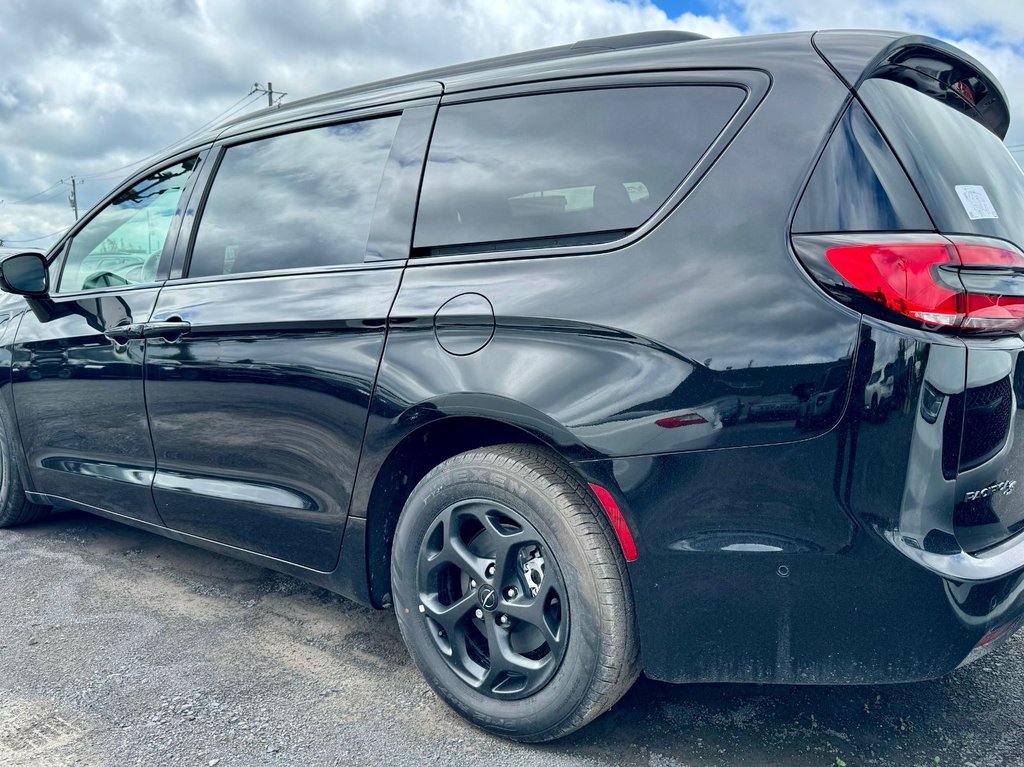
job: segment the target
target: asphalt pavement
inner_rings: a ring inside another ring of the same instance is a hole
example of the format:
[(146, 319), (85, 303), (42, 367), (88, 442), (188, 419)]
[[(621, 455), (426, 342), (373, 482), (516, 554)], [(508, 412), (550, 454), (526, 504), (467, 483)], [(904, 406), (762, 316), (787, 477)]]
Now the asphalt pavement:
[(710, 765), (853, 767), (857, 765), (1024, 765), (1024, 637), (1019, 636), (978, 663), (935, 682), (872, 687), (817, 687), (726, 685), (675, 686), (642, 680), (611, 712), (573, 736), (545, 746), (522, 746), (494, 738), (463, 722), (440, 702), (411, 666), (392, 614), (367, 609), (297, 580), (84, 514), (61, 514), (29, 527), (0, 532), (0, 767), (111, 766), (364, 765), (648, 765), (655, 767)]

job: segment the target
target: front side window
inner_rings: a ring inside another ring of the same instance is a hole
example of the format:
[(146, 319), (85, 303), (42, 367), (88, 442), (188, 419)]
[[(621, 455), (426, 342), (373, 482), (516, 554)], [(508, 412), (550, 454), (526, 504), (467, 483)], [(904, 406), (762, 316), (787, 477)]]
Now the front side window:
[(194, 243), (187, 276), (198, 277), (361, 263), (365, 260), (367, 242), (378, 190), (400, 118), (389, 117), (307, 130), (229, 147), (225, 152), (206, 201)]
[(715, 140), (745, 99), (745, 91), (731, 86), (673, 85), (600, 89), (538, 94), (443, 106), (439, 112), (427, 160), (414, 243), (421, 256), (447, 248), (512, 242), (520, 248), (614, 239), (640, 226), (666, 201)]
[(174, 214), (183, 190), (197, 162), (197, 158), (190, 159), (152, 174), (119, 195), (80, 230), (71, 241), (57, 292), (62, 293), (139, 284), (155, 280), (160, 259)]

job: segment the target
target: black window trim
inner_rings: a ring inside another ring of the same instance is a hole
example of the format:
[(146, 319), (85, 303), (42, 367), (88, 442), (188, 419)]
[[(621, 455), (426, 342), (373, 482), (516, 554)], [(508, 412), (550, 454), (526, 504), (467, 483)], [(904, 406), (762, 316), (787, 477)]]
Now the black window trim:
[(402, 267), (408, 259), (396, 260), (364, 261), (360, 263), (297, 267), (197, 277), (188, 276), (194, 245), (209, 196), (227, 149), (261, 140), (337, 125), (396, 116), (401, 119), (406, 110), (426, 106), (436, 109), (439, 101), (439, 96), (429, 96), (412, 100), (380, 104), (316, 116), (306, 119), (261, 127), (255, 130), (223, 137), (214, 142), (208, 162), (210, 169), (203, 181), (203, 188), (195, 190), (199, 193), (186, 229), (184, 224), (179, 235), (170, 269), (170, 275), (164, 284), (173, 285), (254, 279), (272, 277)]
[[(718, 159), (762, 101), (771, 88), (771, 77), (765, 70), (720, 68), (712, 70), (677, 70), (567, 78), (520, 84), (481, 88), (446, 94), (441, 100), (440, 106), (546, 93), (622, 88), (673, 86), (707, 86), (734, 87), (745, 91), (745, 98), (712, 143), (664, 202), (638, 227), (619, 238), (597, 243), (546, 246), (540, 241), (595, 236), (600, 233), (576, 233), (562, 238), (540, 237), (526, 240), (473, 243), (413, 249), (408, 265), (414, 267), (435, 264), (593, 254), (614, 251), (630, 246), (650, 233), (684, 200)], [(509, 247), (501, 250), (498, 246), (525, 243), (526, 247)]]

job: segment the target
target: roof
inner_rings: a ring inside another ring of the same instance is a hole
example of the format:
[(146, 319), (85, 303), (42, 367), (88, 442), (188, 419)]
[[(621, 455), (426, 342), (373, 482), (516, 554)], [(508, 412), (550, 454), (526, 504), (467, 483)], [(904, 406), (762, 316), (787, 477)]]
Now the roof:
[(268, 108), (231, 119), (168, 152), (165, 156), (227, 136), (233, 136), (294, 121), (388, 103), (406, 102), (468, 90), (571, 77), (673, 69), (771, 68), (772, 62), (799, 52), (820, 63), (824, 57), (849, 84), (886, 51), (898, 50), (903, 44), (925, 44), (955, 53), (973, 65), (975, 61), (940, 41), (888, 31), (870, 30), (841, 30), (825, 32), (802, 32), (710, 39), (694, 33), (675, 31), (654, 31), (579, 41), (575, 43), (452, 65), (355, 86)]
[(694, 33), (671, 31), (656, 31), (585, 40), (570, 44), (457, 64), (373, 82), (326, 93), (236, 117), (216, 127), (202, 139), (207, 142), (220, 135), (233, 135), (269, 125), (376, 103), (440, 94), (442, 83), (445, 92), (550, 77), (554, 71), (560, 77), (678, 65), (684, 61), (689, 66), (743, 66), (743, 60), (752, 58), (764, 65), (766, 55), (778, 48), (798, 46), (810, 51), (811, 32), (803, 32), (711, 39)]

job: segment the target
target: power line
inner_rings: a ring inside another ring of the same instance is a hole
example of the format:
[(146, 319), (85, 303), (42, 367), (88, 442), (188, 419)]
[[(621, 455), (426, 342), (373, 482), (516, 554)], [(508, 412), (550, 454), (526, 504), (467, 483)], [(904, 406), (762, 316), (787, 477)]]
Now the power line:
[(268, 109), (276, 105), (274, 104), (280, 105), (283, 98), (288, 93), (278, 91), (276, 103), (274, 98), (275, 92), (270, 81), (268, 81), (265, 88), (259, 83), (254, 83), (253, 87), (250, 93), (264, 94), (267, 95), (268, 103)]
[(11, 205), (22, 204), (28, 201), (36, 198), (59, 186), (62, 182), (58, 181), (48, 187), (38, 192), (23, 198), (15, 200), (0, 200), (0, 203)]
[(97, 179), (106, 177), (135, 166), (139, 165), (148, 160), (158, 156), (167, 150), (195, 136), (214, 123), (250, 105), (259, 97), (251, 91), (216, 116), (192, 131), (180, 137), (170, 144), (144, 157), (121, 166), (97, 173), (81, 176), (82, 179)]
[[(78, 217), (77, 196), (77, 186), (87, 179), (100, 179), (119, 173), (123, 170), (137, 166), (192, 138), (219, 121), (223, 121), (250, 106), (265, 93), (273, 105), (273, 96), (277, 94), (277, 104), (287, 93), (272, 91), (272, 84), (268, 81), (266, 90), (261, 89), (257, 82), (250, 92), (240, 98), (205, 123), (166, 146), (144, 157), (121, 166), (98, 173), (70, 177), (71, 193), (68, 199), (77, 221)], [(42, 199), (37, 199), (60, 186), (67, 183), (64, 179), (60, 179), (49, 187), (26, 197), (11, 201), (0, 200), (0, 204), (22, 204), (31, 201), (35, 204), (49, 200), (59, 195), (59, 191)], [(62, 231), (33, 238), (18, 240), (0, 240), (0, 242), (17, 243), (28, 243), (46, 239), (64, 233)]]
[[(251, 91), (230, 105), (220, 113), (197, 128), (174, 141), (170, 144), (144, 157), (121, 166), (100, 172), (76, 177), (80, 180), (103, 178), (140, 164), (159, 155), (166, 150), (196, 135), (217, 121), (223, 119), (255, 102), (261, 94)], [(25, 203), (41, 196), (66, 182), (62, 179), (44, 189), (29, 196), (15, 200), (0, 200), (0, 204), (12, 205)], [(56, 194), (45, 199), (52, 199)]]
[(32, 238), (15, 240), (5, 239), (0, 240), (2, 242), (6, 245), (8, 243), (20, 244), (33, 242), (61, 235), (68, 229), (66, 228), (53, 233)]

